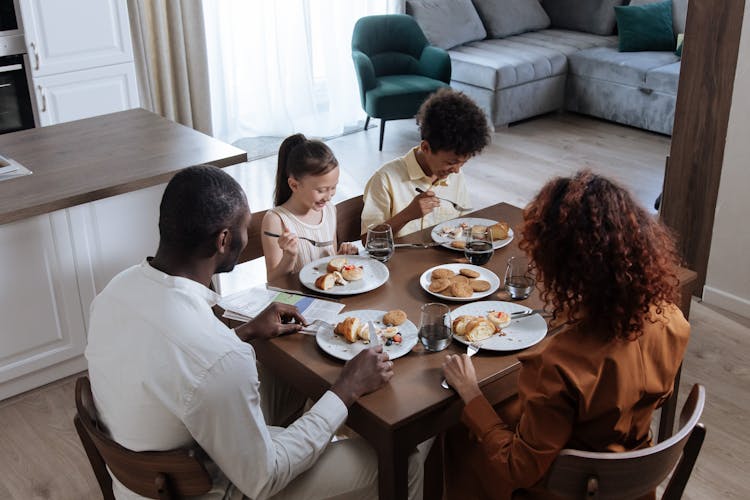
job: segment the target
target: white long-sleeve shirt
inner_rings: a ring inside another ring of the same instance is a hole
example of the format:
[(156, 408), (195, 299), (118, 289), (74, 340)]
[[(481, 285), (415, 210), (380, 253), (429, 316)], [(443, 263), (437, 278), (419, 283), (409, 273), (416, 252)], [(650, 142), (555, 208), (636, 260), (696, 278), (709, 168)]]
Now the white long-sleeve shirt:
[[(272, 496), (315, 462), (347, 417), (346, 405), (333, 393), (329, 391), (305, 414), (286, 429), (266, 426), (260, 405), (259, 383), (254, 348), (238, 339), (234, 332), (216, 318), (211, 309), (219, 297), (204, 286), (192, 280), (168, 275), (157, 270), (145, 261), (118, 274), (92, 303), (88, 343), (86, 351), (93, 394), (100, 417), (115, 441), (134, 451), (162, 450), (199, 445), (221, 470), (212, 470), (214, 489), (204, 498), (223, 498), (230, 482), (250, 499), (263, 499)], [(116, 498), (140, 498), (114, 480)]]

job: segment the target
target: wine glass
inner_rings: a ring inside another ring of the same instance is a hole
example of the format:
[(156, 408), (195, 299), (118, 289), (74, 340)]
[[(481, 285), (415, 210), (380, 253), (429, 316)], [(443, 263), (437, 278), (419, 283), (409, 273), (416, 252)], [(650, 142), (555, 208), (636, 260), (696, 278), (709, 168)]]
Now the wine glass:
[(368, 226), (365, 246), (366, 250), (371, 257), (381, 262), (387, 262), (391, 257), (394, 251), (393, 236), (391, 226), (387, 224), (373, 224)]
[(466, 241), (464, 253), (470, 264), (482, 266), (488, 263), (494, 253), (491, 229), (483, 226), (466, 229)]
[(420, 340), (426, 350), (436, 352), (447, 348), (451, 341), (452, 337), (450, 310), (447, 305), (439, 303), (426, 303), (421, 308), (419, 335)]
[(536, 284), (536, 280), (528, 258), (524, 256), (514, 256), (509, 259), (506, 268), (504, 283), (507, 292), (513, 300), (522, 300), (528, 298), (532, 292)]

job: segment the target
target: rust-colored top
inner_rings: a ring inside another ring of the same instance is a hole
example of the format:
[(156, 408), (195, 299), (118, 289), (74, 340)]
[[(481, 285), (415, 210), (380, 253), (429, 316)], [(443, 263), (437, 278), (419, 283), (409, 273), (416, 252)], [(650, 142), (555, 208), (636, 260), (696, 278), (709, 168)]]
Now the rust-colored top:
[[(469, 429), (471, 437), (464, 447), (457, 444), (456, 436), (452, 435), (449, 446), (453, 468), (448, 492), (464, 491), (477, 483), (484, 489), (476, 497), (509, 498), (514, 489), (532, 487), (542, 479), (562, 448), (604, 452), (618, 452), (651, 446), (650, 426), (653, 411), (660, 406), (672, 392), (674, 380), (681, 363), (688, 341), (690, 326), (678, 308), (670, 305), (661, 316), (652, 315), (656, 322), (647, 322), (642, 336), (635, 340), (604, 342), (576, 326), (569, 327), (518, 357), (521, 364), (518, 386), (519, 399), (512, 410), (505, 409), (502, 419), (483, 396), (476, 397), (464, 409), (461, 420)], [(532, 497), (549, 498), (544, 493)]]

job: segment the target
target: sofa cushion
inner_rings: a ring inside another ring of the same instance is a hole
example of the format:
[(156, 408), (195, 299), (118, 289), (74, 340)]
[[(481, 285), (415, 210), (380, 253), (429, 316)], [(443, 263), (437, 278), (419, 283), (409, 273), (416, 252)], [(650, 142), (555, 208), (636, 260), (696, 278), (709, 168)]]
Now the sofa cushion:
[(618, 32), (620, 51), (652, 51), (675, 50), (675, 37), (672, 25), (671, 0), (642, 5), (616, 6), (615, 10)]
[(430, 44), (444, 49), (448, 49), (472, 41), (485, 39), (487, 34), (480, 18), (471, 0), (406, 0), (406, 13), (413, 16), (422, 29)]
[[(648, 72), (678, 62), (679, 58), (672, 52), (653, 51), (635, 52), (620, 52), (614, 47), (597, 47), (578, 52), (569, 56), (568, 61), (570, 74), (639, 87), (647, 87), (646, 78)], [(666, 81), (667, 75), (654, 74), (654, 82), (658, 83), (659, 78), (664, 77), (662, 81)]]
[[(688, 0), (672, 0), (672, 6), (673, 28), (675, 34), (681, 33), (685, 32), (687, 9), (688, 7)], [(631, 0), (629, 5), (643, 5), (651, 3), (656, 3), (664, 0)]]
[(645, 87), (653, 90), (659, 92), (676, 95), (678, 86), (680, 67), (680, 61), (670, 64), (649, 70), (646, 75)]
[(627, 0), (543, 0), (542, 4), (550, 18), (552, 27), (576, 30), (602, 35), (613, 35), (615, 26), (615, 18), (614, 7), (625, 4)]
[(547, 14), (537, 0), (472, 0), (490, 38), (502, 38), (513, 35), (547, 28), (550, 24), (550, 20)]
[(566, 73), (567, 69), (567, 56), (585, 48), (616, 45), (616, 37), (607, 37), (578, 32), (559, 30), (542, 30), (495, 40), (487, 40), (466, 44), (449, 51), (452, 64), (452, 80), (466, 84), (491, 90), (502, 89)]

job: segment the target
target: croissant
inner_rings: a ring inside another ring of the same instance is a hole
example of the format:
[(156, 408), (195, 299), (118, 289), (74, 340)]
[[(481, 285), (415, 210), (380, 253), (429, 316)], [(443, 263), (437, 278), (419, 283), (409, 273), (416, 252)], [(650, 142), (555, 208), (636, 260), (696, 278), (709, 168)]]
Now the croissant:
[(335, 286), (336, 282), (336, 278), (331, 272), (326, 274), (322, 275), (317, 278), (314, 283), (316, 287), (322, 290), (327, 290)]
[(343, 336), (348, 342), (353, 343), (359, 338), (361, 327), (367, 325), (362, 325), (359, 319), (355, 317), (347, 317), (342, 322), (338, 323), (334, 329), (335, 334)]
[(327, 268), (327, 272), (341, 271), (343, 267), (347, 264), (347, 257), (335, 257), (328, 263)]
[(467, 315), (462, 315), (455, 318), (452, 323), (452, 328), (454, 333), (458, 335), (465, 335), (467, 324), (476, 318), (475, 316)]
[(468, 341), (472, 342), (476, 342), (490, 337), (496, 333), (495, 326), (490, 321), (483, 317), (478, 317), (468, 323), (465, 328), (465, 336)]

